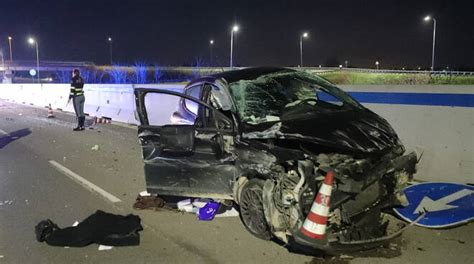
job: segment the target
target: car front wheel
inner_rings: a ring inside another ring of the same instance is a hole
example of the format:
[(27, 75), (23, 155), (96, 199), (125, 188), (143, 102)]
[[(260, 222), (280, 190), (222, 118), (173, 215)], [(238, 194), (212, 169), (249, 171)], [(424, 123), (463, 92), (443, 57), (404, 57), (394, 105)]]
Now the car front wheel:
[(266, 220), (264, 213), (263, 204), (263, 189), (264, 181), (260, 179), (250, 179), (243, 187), (239, 198), (240, 204), (240, 213), (242, 221), (247, 230), (252, 234), (260, 239), (269, 240), (271, 239), (271, 232)]

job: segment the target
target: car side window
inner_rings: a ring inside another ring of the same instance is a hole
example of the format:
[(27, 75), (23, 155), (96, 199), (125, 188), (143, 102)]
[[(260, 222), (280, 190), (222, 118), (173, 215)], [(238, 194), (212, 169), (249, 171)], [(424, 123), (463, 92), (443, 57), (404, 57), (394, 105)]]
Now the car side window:
[[(198, 99), (200, 99), (201, 95), (202, 85), (196, 85), (186, 89), (185, 94), (195, 98)], [(190, 100), (184, 99), (184, 103), (185, 109), (195, 115), (197, 115), (198, 111), (199, 104)]]

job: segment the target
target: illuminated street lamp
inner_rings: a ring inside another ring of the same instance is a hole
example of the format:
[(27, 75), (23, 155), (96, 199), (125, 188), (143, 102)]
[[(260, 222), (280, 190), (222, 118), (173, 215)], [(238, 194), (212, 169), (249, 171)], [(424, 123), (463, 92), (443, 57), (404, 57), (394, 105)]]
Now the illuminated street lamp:
[(209, 42), (210, 48), (210, 66), (214, 65), (213, 64), (213, 52), (214, 40), (211, 39)]
[(39, 84), (40, 82), (40, 77), (39, 60), (39, 52), (38, 43), (34, 38), (30, 37), (28, 40), (28, 43), (32, 45), (35, 45), (36, 49), (37, 66), (37, 78)]
[(379, 68), (379, 61), (376, 61), (375, 64), (378, 71)]
[(303, 38), (307, 38), (309, 33), (305, 32), (300, 36), (300, 67), (303, 67)]
[(436, 20), (435, 18), (430, 16), (426, 16), (424, 19), (424, 21), (429, 22), (427, 21), (433, 20), (433, 35), (432, 52), (432, 57), (431, 70), (434, 71), (434, 66), (435, 50), (435, 46), (436, 28)]
[(230, 54), (230, 68), (233, 68), (233, 48), (234, 36), (234, 32), (238, 32), (239, 31), (239, 27), (238, 25), (234, 25), (232, 28), (231, 33), (231, 37)]
[(110, 63), (112, 66), (113, 62), (113, 50), (112, 46), (113, 42), (111, 37), (108, 37), (109, 46), (110, 58)]
[(9, 44), (10, 58), (10, 62), (14, 61), (12, 59), (12, 38), (10, 35), (8, 38)]

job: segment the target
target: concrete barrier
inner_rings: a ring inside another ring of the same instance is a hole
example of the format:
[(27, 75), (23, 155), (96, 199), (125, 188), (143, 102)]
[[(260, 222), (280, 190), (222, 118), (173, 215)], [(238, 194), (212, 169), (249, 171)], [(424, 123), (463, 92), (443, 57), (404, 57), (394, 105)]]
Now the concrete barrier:
[[(407, 86), (389, 85), (352, 85), (341, 87), (361, 102), (367, 107), (387, 119), (393, 126), (408, 150), (415, 150), (423, 155), (418, 167), (417, 178), (423, 180), (474, 183), (474, 86), (420, 85)], [(109, 117), (113, 120), (133, 124), (138, 124), (134, 117), (135, 103), (133, 92), (133, 87), (169, 89), (177, 91), (182, 91), (184, 84), (108, 85), (104, 84), (96, 85), (86, 84), (85, 89), (86, 100), (85, 112), (92, 116), (103, 117)], [(69, 89), (69, 84), (0, 84), (0, 98), (6, 99), (20, 103), (31, 104), (42, 107), (51, 104), (53, 108), (60, 108), (66, 111), (73, 112), (73, 107), (71, 103), (67, 104)], [(148, 113), (155, 123), (159, 124), (168, 122), (177, 101), (163, 99), (167, 96), (155, 95), (146, 101), (147, 106), (151, 106)], [(160, 104), (167, 107), (157, 108), (152, 104)]]
[(443, 181), (467, 183), (474, 183), (474, 86), (462, 85), (457, 86), (443, 85), (432, 86), (428, 85), (401, 86), (397, 85), (349, 85), (341, 87), (361, 102), (368, 108), (385, 118), (394, 127), (402, 141), (409, 150), (414, 150), (423, 155), (418, 166), (417, 178), (432, 181)]

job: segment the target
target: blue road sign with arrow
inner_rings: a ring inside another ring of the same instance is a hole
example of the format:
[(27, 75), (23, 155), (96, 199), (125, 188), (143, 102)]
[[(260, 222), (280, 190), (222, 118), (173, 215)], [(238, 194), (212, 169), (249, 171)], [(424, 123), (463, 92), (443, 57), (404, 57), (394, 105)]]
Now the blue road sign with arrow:
[(410, 204), (406, 207), (393, 209), (397, 214), (406, 221), (412, 222), (420, 216), (420, 212), (427, 212), (425, 217), (418, 222), (417, 225), (430, 228), (443, 228), (466, 223), (474, 219), (474, 186), (450, 183), (420, 183), (422, 184), (411, 185), (403, 190)]

